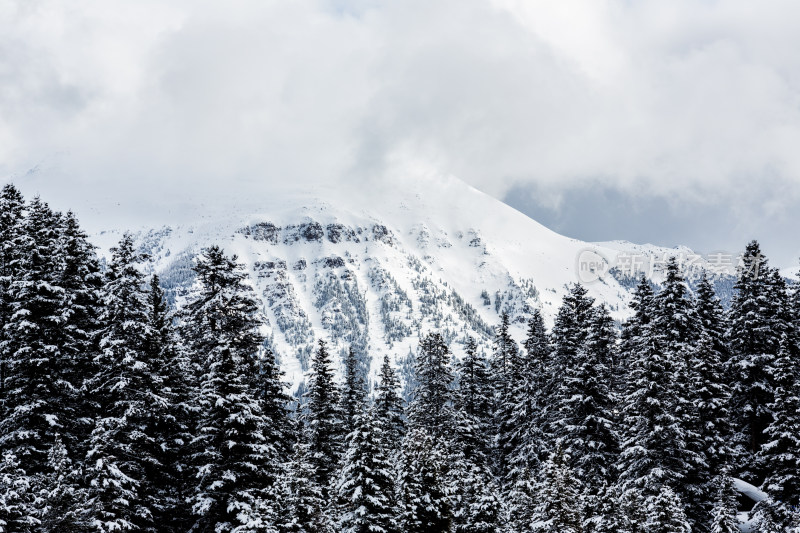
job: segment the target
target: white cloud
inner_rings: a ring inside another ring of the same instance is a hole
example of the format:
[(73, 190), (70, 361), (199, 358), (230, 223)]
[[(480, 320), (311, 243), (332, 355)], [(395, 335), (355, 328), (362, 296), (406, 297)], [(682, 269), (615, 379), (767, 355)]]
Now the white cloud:
[(744, 204), (756, 197), (774, 212), (797, 202), (800, 185), (800, 37), (795, 28), (800, 6), (790, 1), (677, 1), (411, 0), (404, 2), (257, 1), (213, 2), (114, 2), (0, 1), (0, 175), (19, 177), (38, 164), (57, 169), (64, 195), (80, 186), (111, 197), (188, 189), (214, 192), (234, 185), (258, 192), (284, 182), (311, 184), (376, 179), (409, 162), (457, 176), (501, 198), (512, 185), (530, 182), (554, 192), (596, 181), (629, 193), (659, 195), (701, 202)]

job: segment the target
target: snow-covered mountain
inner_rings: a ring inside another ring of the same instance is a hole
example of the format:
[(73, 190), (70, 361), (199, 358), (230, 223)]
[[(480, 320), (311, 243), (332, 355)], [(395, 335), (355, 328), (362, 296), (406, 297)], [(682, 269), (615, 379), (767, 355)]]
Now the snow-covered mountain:
[[(142, 248), (152, 256), (152, 266), (179, 305), (193, 287), (192, 259), (205, 245), (218, 244), (245, 264), (258, 295), (262, 298), (269, 342), (280, 357), (287, 379), (298, 387), (318, 338), (329, 340), (335, 352), (353, 344), (374, 376), (386, 352), (403, 366), (417, 346), (420, 335), (434, 328), (443, 333), (458, 356), (467, 336), (472, 335), (486, 351), (491, 348), (493, 329), (502, 312), (509, 312), (517, 338), (522, 339), (527, 315), (539, 308), (550, 325), (565, 292), (572, 283), (582, 281), (595, 299), (606, 303), (617, 320), (627, 317), (630, 291), (642, 270), (657, 284), (661, 275), (658, 262), (676, 254), (693, 267), (712, 269), (708, 258), (694, 258), (687, 248), (668, 249), (619, 241), (593, 244), (561, 236), (501, 202), (453, 178), (420, 181), (410, 181), (380, 190), (323, 190), (275, 193), (269, 197), (197, 206), (191, 221), (139, 232)], [(103, 250), (119, 239), (120, 231), (108, 231), (95, 237)], [(723, 275), (717, 278), (723, 297), (731, 276)]]

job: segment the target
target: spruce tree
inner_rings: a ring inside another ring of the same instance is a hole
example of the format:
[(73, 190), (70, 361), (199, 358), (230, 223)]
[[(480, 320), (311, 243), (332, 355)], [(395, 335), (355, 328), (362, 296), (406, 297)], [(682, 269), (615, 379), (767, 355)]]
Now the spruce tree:
[(579, 347), (572, 365), (566, 368), (559, 399), (559, 421), (556, 435), (563, 443), (565, 454), (571, 458), (570, 463), (577, 477), (587, 488), (590, 494), (597, 496), (602, 488), (613, 481), (613, 468), (618, 452), (618, 443), (613, 420), (615, 401), (611, 388), (613, 351), (616, 334), (613, 328), (613, 321), (604, 305), (595, 309), (590, 321), (590, 328), (585, 343)]
[(66, 448), (58, 436), (49, 454), (49, 467), (48, 472), (44, 477), (43, 490), (40, 496), (42, 507), (39, 511), (41, 530), (46, 532), (81, 533), (90, 529), (89, 516), (88, 494), (81, 482), (81, 469), (71, 459)]
[(583, 506), (581, 500), (581, 494), (582, 490), (580, 484), (569, 467), (568, 459), (559, 445), (544, 464), (537, 490), (537, 505), (533, 520), (532, 532), (546, 532), (557, 531), (563, 533), (583, 533)]
[(259, 362), (259, 386), (261, 393), (262, 409), (268, 421), (264, 430), (267, 441), (273, 445), (278, 452), (280, 460), (284, 463), (290, 459), (292, 446), (297, 438), (296, 420), (289, 416), (289, 406), (292, 400), (286, 391), (286, 385), (282, 380), (284, 375), (274, 353), (270, 348), (266, 348)]
[(698, 375), (699, 354), (697, 341), (701, 333), (699, 319), (695, 312), (695, 306), (689, 294), (687, 285), (680, 272), (680, 266), (672, 256), (667, 262), (664, 282), (661, 289), (653, 299), (654, 311), (649, 330), (658, 350), (670, 366), (667, 394), (671, 396), (671, 414), (674, 418), (674, 426), (680, 433), (680, 443), (670, 450), (674, 455), (667, 460), (676, 466), (674, 473), (680, 472), (680, 484), (670, 485), (687, 505), (687, 513), (691, 518), (696, 530), (704, 532), (709, 518), (707, 503), (714, 495), (710, 487), (713, 477), (705, 458), (706, 452), (702, 438), (702, 428), (698, 409), (699, 395), (697, 388), (701, 384)]
[(419, 352), (415, 364), (415, 380), (417, 384), (413, 394), (413, 399), (408, 410), (408, 422), (411, 427), (425, 431), (434, 438), (444, 441), (452, 437), (453, 426), (454, 422), (451, 385), (454, 376), (450, 366), (450, 351), (441, 334), (436, 332), (431, 332), (421, 339)]
[(189, 452), (189, 444), (193, 437), (190, 412), (193, 406), (193, 396), (190, 367), (186, 351), (177, 339), (173, 326), (173, 315), (169, 310), (157, 275), (152, 275), (147, 295), (148, 303), (148, 329), (144, 347), (146, 358), (159, 373), (160, 383), (157, 392), (163, 403), (155, 409), (148, 423), (147, 431), (157, 445), (153, 451), (155, 462), (149, 465), (145, 473), (150, 489), (145, 497), (151, 501), (149, 508), (161, 531), (183, 531), (191, 521), (191, 513), (185, 499), (191, 491), (190, 468), (186, 457)]
[(757, 464), (757, 454), (765, 440), (765, 430), (773, 420), (768, 406), (774, 401), (774, 393), (769, 369), (778, 352), (781, 332), (785, 329), (778, 319), (774, 291), (769, 282), (771, 269), (757, 242), (753, 241), (748, 244), (744, 253), (729, 314), (729, 326), (727, 334), (731, 353), (728, 365), (728, 370), (732, 385), (731, 410), (735, 432), (735, 442), (745, 454), (738, 472), (739, 476), (753, 483), (759, 484), (763, 475), (763, 468)]
[(718, 476), (724, 467), (732, 461), (733, 454), (731, 442), (732, 436), (730, 402), (730, 389), (725, 368), (728, 357), (728, 350), (724, 339), (725, 325), (722, 307), (708, 278), (704, 275), (698, 285), (695, 306), (695, 311), (700, 327), (700, 333), (690, 366), (694, 373), (698, 420), (698, 429), (706, 465), (708, 469), (706, 476), (711, 477)]
[(727, 470), (723, 472), (715, 478), (716, 494), (712, 514), (712, 520), (709, 528), (711, 533), (737, 533), (740, 531), (739, 522), (737, 518), (738, 494), (735, 489), (733, 479), (727, 474)]
[(63, 432), (74, 424), (75, 417), (73, 397), (75, 391), (65, 371), (64, 356), (65, 291), (59, 282), (60, 259), (59, 234), (60, 215), (52, 211), (46, 203), (37, 197), (32, 201), (19, 238), (14, 245), (20, 255), (19, 270), (9, 288), (11, 315), (5, 327), (6, 336), (3, 342), (3, 358), (6, 364), (6, 414), (0, 422), (0, 448), (13, 453), (26, 473), (33, 476), (44, 473), (47, 469), (48, 454), (56, 435)]
[(356, 356), (352, 346), (348, 350), (344, 359), (344, 379), (341, 386), (340, 409), (342, 415), (345, 428), (345, 434), (348, 434), (355, 430), (357, 416), (364, 410), (367, 392), (360, 363)]
[(325, 342), (320, 339), (317, 351), (313, 356), (308, 390), (305, 395), (307, 400), (303, 417), (307, 442), (309, 447), (309, 459), (315, 471), (315, 481), (327, 499), (341, 455), (343, 441), (342, 414), (339, 408), (340, 400), (340, 390), (335, 382), (329, 353)]
[[(791, 342), (788, 335), (784, 334), (779, 351), (771, 366), (772, 377), (775, 385), (773, 402), (768, 406), (772, 416), (772, 421), (765, 430), (766, 441), (759, 452), (760, 463), (767, 466), (767, 476), (762, 487), (773, 499), (782, 501), (784, 505), (791, 507), (800, 505), (800, 369), (797, 364), (800, 359), (797, 343)], [(784, 527), (790, 523), (783, 523)]]
[(6, 327), (13, 313), (11, 288), (12, 282), (16, 279), (20, 266), (20, 241), (24, 219), (25, 202), (23, 196), (16, 187), (11, 184), (5, 184), (0, 192), (0, 404), (5, 398), (5, 383), (7, 368), (6, 360), (10, 355), (6, 346), (7, 332)]
[(514, 431), (512, 441), (514, 445), (510, 459), (511, 473), (510, 477), (512, 484), (516, 484), (516, 478), (520, 473), (537, 471), (548, 456), (547, 421), (546, 412), (551, 402), (546, 387), (549, 382), (550, 360), (550, 346), (543, 319), (539, 310), (535, 310), (528, 322), (528, 328), (524, 348), (519, 358), (519, 378), (514, 394), (515, 403), (510, 425)]
[(474, 339), (470, 337), (466, 342), (464, 358), (456, 364), (459, 385), (454, 394), (454, 408), (460, 421), (459, 439), (463, 448), (463, 453), (474, 460), (479, 456), (484, 463), (489, 458), (492, 417), (493, 394), (492, 385), (486, 361), (482, 354), (477, 351), (477, 345)]
[(382, 429), (376, 419), (376, 414), (373, 410), (365, 411), (362, 405), (362, 411), (356, 415), (356, 428), (347, 437), (348, 445), (337, 485), (337, 491), (341, 509), (340, 530), (344, 533), (391, 533), (399, 531), (395, 520), (397, 510), (392, 465), (382, 445)]
[(288, 503), (285, 515), (279, 522), (279, 532), (284, 533), (333, 533), (334, 529), (328, 513), (328, 507), (322, 489), (316, 481), (316, 473), (312, 462), (310, 448), (302, 442), (296, 446), (294, 455), (287, 469), (288, 474), (285, 478), (283, 494)]
[(647, 520), (645, 525), (646, 529), (649, 533), (691, 533), (692, 529), (691, 525), (685, 514), (684, 509), (679, 497), (672, 489), (667, 486), (663, 486), (657, 494), (647, 499)]
[(402, 458), (400, 468), (400, 478), (401, 525), (403, 533), (449, 533), (452, 525), (452, 506), (448, 483), (449, 467), (443, 443), (435, 438), (423, 427), (411, 426), (404, 440)]
[(494, 390), (494, 407), (493, 411), (494, 425), (495, 455), (495, 469), (501, 478), (508, 477), (510, 468), (510, 458), (518, 444), (514, 441), (515, 430), (513, 426), (515, 405), (515, 393), (521, 378), (518, 360), (519, 351), (516, 343), (511, 336), (509, 331), (510, 323), (508, 314), (504, 312), (501, 318), (501, 324), (497, 327), (494, 342), (494, 353), (491, 361), (492, 379)]
[(39, 530), (40, 522), (36, 516), (36, 496), (31, 485), (31, 479), (21, 467), (13, 453), (5, 451), (0, 462), (0, 533), (32, 533)]
[(95, 363), (97, 371), (87, 384), (87, 390), (96, 403), (98, 412), (90, 438), (86, 461), (87, 476), (90, 482), (93, 512), (93, 528), (100, 532), (130, 529), (156, 531), (151, 507), (153, 500), (148, 472), (162, 467), (157, 458), (161, 444), (156, 438), (151, 429), (152, 422), (163, 415), (165, 400), (160, 394), (162, 379), (158, 362), (150, 359), (146, 347), (151, 332), (148, 321), (149, 310), (144, 277), (138, 268), (142, 257), (136, 252), (132, 235), (126, 234), (112, 252), (112, 258), (106, 276), (100, 345)]
[[(387, 353), (384, 357), (379, 376), (380, 380), (375, 389), (375, 413), (377, 424), (382, 428), (381, 432), (387, 445), (386, 453), (390, 451), (398, 452), (405, 430), (403, 401), (399, 394), (400, 385)], [(388, 455), (395, 455), (393, 452)]]
[(198, 521), (194, 527), (196, 531), (235, 532), (256, 531), (269, 511), (263, 509), (265, 501), (273, 490), (279, 470), (277, 451), (266, 439), (265, 430), (268, 421), (259, 398), (257, 356), (264, 339), (258, 329), (261, 323), (254, 291), (246, 282), (246, 274), (234, 256), (228, 259), (219, 247), (213, 246), (204, 250), (194, 267), (201, 284), (201, 293), (188, 307), (190, 311), (188, 318), (193, 324), (189, 331), (202, 332), (202, 336), (191, 339), (193, 350), (203, 349), (205, 360), (197, 403), (200, 409), (199, 430), (194, 446), (197, 451), (192, 459), (197, 468), (197, 486), (191, 502)]

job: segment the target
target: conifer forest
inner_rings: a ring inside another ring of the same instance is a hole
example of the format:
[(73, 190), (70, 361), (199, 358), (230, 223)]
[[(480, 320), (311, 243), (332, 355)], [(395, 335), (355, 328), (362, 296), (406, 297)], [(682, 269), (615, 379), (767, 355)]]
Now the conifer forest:
[(640, 278), (634, 292), (631, 317), (621, 324), (578, 283), (571, 285), (549, 329), (538, 309), (529, 312), (525, 339), (512, 339), (507, 313), (494, 326), (491, 352), (466, 338), (464, 357), (454, 357), (449, 337), (436, 330), (421, 331), (408, 376), (387, 356), (376, 379), (369, 379), (353, 348), (340, 357), (322, 338), (309, 358), (306, 387), (292, 395), (261, 327), (260, 303), (237, 257), (214, 245), (202, 250), (192, 264), (196, 291), (178, 305), (168, 299), (158, 277), (142, 267), (148, 260), (128, 233), (101, 259), (73, 212), (55, 212), (41, 197), (25, 198), (14, 185), (5, 185), (0, 196), (0, 530), (5, 533), (141, 532), (196, 533), (671, 533), (800, 532), (800, 290), (771, 267), (755, 241), (748, 243), (729, 306), (724, 307), (708, 278), (690, 289), (675, 260), (668, 262), (663, 284)]

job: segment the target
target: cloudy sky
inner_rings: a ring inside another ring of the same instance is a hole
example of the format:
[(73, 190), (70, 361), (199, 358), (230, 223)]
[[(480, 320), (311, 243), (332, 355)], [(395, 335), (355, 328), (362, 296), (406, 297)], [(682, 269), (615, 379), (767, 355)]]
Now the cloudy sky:
[(379, 182), (398, 168), (422, 167), (458, 177), (569, 236), (590, 240), (626, 239), (665, 245), (686, 244), (702, 251), (741, 249), (748, 238), (759, 237), (774, 263), (795, 266), (800, 249), (795, 229), (800, 219), (800, 6), (795, 1), (505, 0), (287, 0), (151, 2), (0, 0), (0, 179), (11, 180), (62, 208), (87, 196), (100, 200), (167, 198), (186, 191), (220, 191), (232, 187), (264, 194), (280, 183), (341, 185)]

